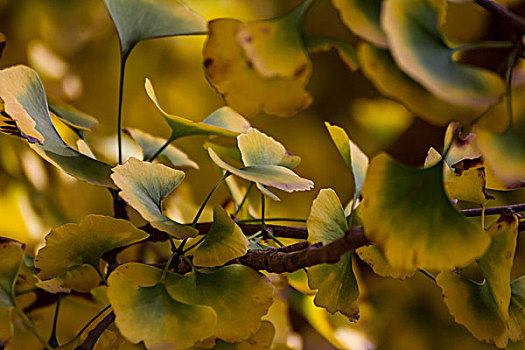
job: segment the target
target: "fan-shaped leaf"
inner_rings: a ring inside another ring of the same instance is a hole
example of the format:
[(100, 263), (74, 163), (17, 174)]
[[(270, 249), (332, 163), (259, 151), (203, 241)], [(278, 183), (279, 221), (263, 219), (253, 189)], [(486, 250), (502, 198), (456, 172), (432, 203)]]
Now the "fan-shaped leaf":
[(225, 129), (238, 133), (244, 133), (248, 131), (251, 127), (250, 123), (241, 115), (230, 107), (225, 106), (218, 109), (208, 116), (202, 123), (215, 126)]
[(272, 302), (273, 289), (270, 283), (259, 273), (245, 266), (239, 265), (228, 265), (218, 269), (194, 271), (190, 274), (186, 275), (176, 282), (167, 284), (168, 293), (174, 298), (182, 302), (192, 304), (207, 305), (213, 308), (217, 314), (217, 323), (214, 335), (223, 340), (230, 342), (238, 342), (246, 339), (256, 332), (261, 325), (261, 317), (266, 314)]
[(238, 142), (238, 147), (241, 153), (242, 161), (245, 166), (270, 165), (277, 165), (292, 169), (299, 165), (301, 158), (293, 155), (286, 150), (282, 144), (271, 137), (263, 133), (256, 129), (251, 128), (247, 133), (239, 135), (237, 138)]
[(287, 15), (274, 19), (240, 24), (236, 31), (236, 38), (243, 49), (248, 60), (261, 75), (267, 78), (281, 77), (289, 79), (308, 79), (311, 73), (311, 63), (309, 58), (305, 51), (302, 33), (302, 18), (304, 11), (309, 7), (308, 2), (303, 2), (295, 9)]
[(176, 0), (169, 1), (165, 0), (104, 0), (107, 8), (115, 24), (120, 40), (122, 56), (127, 57), (135, 45), (140, 41), (151, 38), (181, 35), (196, 34), (206, 31), (206, 24), (204, 19)]
[(275, 165), (254, 165), (238, 169), (226, 163), (221, 159), (217, 155), (210, 147), (208, 152), (213, 161), (221, 168), (235, 175), (250, 181), (255, 182), (264, 194), (269, 196), (275, 200), (279, 200), (279, 198), (262, 186), (271, 186), (288, 192), (310, 190), (313, 186), (313, 182), (309, 180), (300, 177), (291, 170), (283, 166)]
[[(129, 134), (131, 138), (137, 142), (143, 151), (143, 156), (145, 160), (151, 159), (162, 146), (168, 141), (162, 138), (156, 137), (137, 129), (128, 128), (124, 131)], [(159, 154), (159, 159), (165, 157), (172, 165), (177, 167), (188, 166), (197, 169), (200, 167), (193, 161), (182, 151), (170, 144)]]
[(56, 116), (73, 130), (78, 133), (88, 130), (98, 125), (98, 120), (91, 116), (62, 101), (54, 100), (49, 103), (49, 107), (50, 111), (56, 115)]
[(405, 270), (418, 268), (439, 270), (467, 264), (484, 253), (490, 243), (489, 237), (482, 230), (471, 223), (452, 207), (443, 187), (442, 163), (440, 163), (430, 168), (422, 169), (404, 166), (385, 154), (380, 154), (371, 161), (362, 193), (364, 198), (361, 218), (363, 222), (366, 236), (380, 247), (388, 261), (393, 267)]
[(372, 82), (380, 92), (386, 96), (393, 98), (401, 102), (410, 110), (420, 117), (433, 124), (443, 126), (454, 120), (460, 121), (464, 123), (471, 123), (482, 111), (482, 109), (475, 109), (454, 105), (439, 99), (399, 69), (396, 65), (388, 51), (379, 49), (369, 44), (362, 43), (359, 47), (358, 52), (358, 56), (362, 66), (363, 72)]
[(11, 321), (11, 314), (15, 305), (14, 287), (17, 276), (24, 257), (24, 246), (18, 242), (10, 240), (4, 238), (0, 238), (0, 345), (6, 344), (13, 335), (13, 325)]
[(16, 66), (0, 71), (0, 98), (5, 104), (5, 111), (16, 123), (17, 128), (25, 135), (38, 141), (32, 145), (34, 150), (47, 160), (67, 173), (81, 180), (94, 184), (107, 187), (115, 187), (110, 178), (111, 170), (109, 165), (90, 158), (67, 146), (57, 132), (51, 120), (43, 87), (41, 82), (36, 72), (25, 66)]
[(381, 27), (380, 21), (381, 9), (383, 2), (382, 0), (332, 0), (332, 4), (340, 13), (340, 15), (345, 25), (349, 28), (357, 35), (379, 47), (388, 47), (388, 42), (386, 36)]
[(333, 141), (349, 169), (351, 170), (354, 177), (355, 193), (360, 194), (365, 178), (369, 163), (369, 159), (349, 138), (345, 130), (340, 127), (325, 122), (325, 125), (328, 130)]
[(398, 0), (396, 1), (386, 1), (383, 7), (381, 19), (382, 27), (386, 34), (394, 59), (401, 69), (438, 97), (450, 103), (477, 108), (484, 108), (498, 103), (505, 90), (503, 80), (496, 74), (485, 69), (459, 64), (453, 61), (454, 50), (446, 45), (439, 30), (439, 23), (446, 8), (446, 0)]
[[(357, 303), (359, 290), (352, 266), (352, 251), (341, 257), (340, 261), (334, 264), (322, 264), (311, 267), (307, 270), (309, 288), (318, 289), (314, 302), (318, 306), (326, 308), (328, 312), (333, 313), (339, 311), (354, 321), (358, 319), (359, 309)], [(343, 208), (337, 195), (332, 189), (322, 189), (312, 205), (311, 211), (307, 221), (307, 226), (309, 234), (308, 241), (312, 243), (320, 242), (327, 244), (339, 238), (343, 237), (348, 228)]]
[(213, 267), (223, 265), (229, 261), (242, 256), (246, 254), (249, 242), (237, 224), (232, 220), (227, 212), (221, 206), (215, 205), (214, 212), (213, 223), (203, 242), (197, 248), (193, 254), (193, 262), (196, 266)]
[(233, 19), (219, 19), (209, 22), (209, 37), (203, 52), (205, 70), (210, 83), (222, 94), (228, 104), (243, 115), (252, 116), (261, 110), (267, 113), (282, 116), (291, 116), (307, 108), (312, 103), (312, 98), (309, 93), (304, 90), (308, 77), (302, 75), (299, 79), (269, 78), (262, 77), (247, 61), (243, 50), (236, 38), (236, 34), (241, 22)]
[[(219, 340), (217, 341), (216, 345), (208, 349), (217, 350), (267, 350), (272, 348), (272, 341), (276, 332), (274, 325), (268, 321), (262, 321), (261, 326), (251, 337), (241, 342), (235, 343), (230, 343)], [(197, 347), (190, 350), (202, 350), (208, 348), (201, 347)]]
[[(53, 282), (64, 288), (69, 288), (84, 292), (91, 287), (96, 287), (91, 282), (96, 271), (100, 271), (100, 259), (105, 252), (139, 242), (147, 238), (148, 234), (138, 229), (134, 225), (127, 221), (99, 215), (89, 215), (78, 224), (66, 224), (52, 230), (46, 237), (46, 244), (44, 248), (40, 249), (35, 259), (35, 266), (40, 270), (38, 275), (40, 279), (45, 280), (56, 278)], [(101, 280), (97, 277), (96, 282)]]
[(131, 157), (126, 163), (113, 168), (113, 175), (111, 176), (115, 183), (121, 190), (119, 194), (128, 204), (139, 212), (154, 227), (164, 231), (178, 238), (195, 237), (198, 233), (197, 229), (178, 223), (164, 215), (162, 209), (162, 202), (183, 180), (185, 176), (184, 172), (170, 168), (161, 164), (144, 162)]
[[(216, 126), (212, 123), (197, 122), (173, 115), (167, 113), (161, 108), (150, 80), (146, 78), (145, 84), (145, 88), (148, 95), (162, 114), (172, 130), (170, 140), (174, 140), (184, 136), (203, 135), (216, 135), (228, 137), (236, 137), (240, 132), (230, 130), (221, 126)], [(242, 116), (237, 116), (233, 126), (237, 129), (241, 121), (238, 118)], [(216, 120), (216, 118), (212, 118), (211, 121)], [(224, 124), (227, 126), (231, 124)]]
[(508, 127), (507, 130), (502, 133), (495, 132), (479, 128), (475, 128), (476, 139), (476, 143), (483, 155), (483, 159), (492, 173), (499, 181), (503, 186), (494, 189), (507, 190), (525, 186), (525, 143), (517, 134), (512, 127)]
[(509, 337), (507, 331), (509, 323), (509, 306), (512, 302), (511, 296), (510, 272), (512, 267), (516, 244), (518, 221), (514, 215), (503, 214), (499, 219), (489, 230), (492, 240), (490, 247), (482, 258), (478, 260), (478, 264), (485, 278), (482, 284), (471, 281), (453, 272), (443, 272), (438, 275), (436, 282), (442, 289), (445, 302), (457, 322), (465, 326), (476, 338), (493, 343), (502, 348), (506, 346)]
[(347, 66), (352, 71), (356, 70), (360, 67), (360, 63), (358, 59), (356, 50), (353, 46), (348, 43), (336, 39), (325, 37), (320, 37), (306, 36), (305, 40), (305, 44), (309, 53), (315, 53), (319, 52), (328, 51), (333, 48), (336, 50), (340, 58)]
[(143, 341), (148, 349), (177, 349), (186, 348), (213, 335), (215, 326), (217, 322), (217, 316), (211, 307), (202, 305), (193, 305), (187, 304), (173, 298), (168, 291), (165, 283), (151, 281), (159, 278), (162, 271), (142, 264), (132, 263), (119, 266), (109, 277), (107, 294), (116, 317), (115, 322), (122, 335), (134, 344)]

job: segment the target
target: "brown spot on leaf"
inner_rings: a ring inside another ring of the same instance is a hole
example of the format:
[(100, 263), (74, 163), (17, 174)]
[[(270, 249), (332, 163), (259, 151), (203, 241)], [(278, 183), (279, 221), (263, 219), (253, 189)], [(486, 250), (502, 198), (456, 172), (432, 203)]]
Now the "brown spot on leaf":
[(204, 67), (206, 67), (206, 68), (210, 66), (213, 62), (213, 59), (211, 58), (206, 58), (203, 63)]
[(294, 74), (294, 78), (299, 78), (302, 74), (306, 72), (306, 64), (303, 64), (295, 70)]
[(268, 34), (270, 31), (270, 27), (269, 25), (265, 25), (261, 27), (261, 32), (265, 34)]
[[(503, 212), (498, 219), (498, 223), (504, 222), (510, 224), (514, 222), (515, 218), (515, 217), (511, 212), (507, 211), (505, 212)], [(500, 228), (498, 224), (498, 229)]]

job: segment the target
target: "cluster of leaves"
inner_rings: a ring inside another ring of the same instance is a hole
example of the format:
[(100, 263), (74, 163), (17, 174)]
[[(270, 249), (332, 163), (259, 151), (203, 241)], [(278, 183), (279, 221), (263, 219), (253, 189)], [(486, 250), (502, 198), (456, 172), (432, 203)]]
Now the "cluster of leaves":
[[(522, 347), (525, 342), (525, 289), (523, 277), (510, 282), (519, 228), (519, 205), (494, 209), (486, 220), (483, 213), (493, 198), (487, 190), (513, 191), (525, 185), (525, 142), (519, 114), (513, 115), (513, 68), (524, 51), (519, 28), (514, 42), (479, 43), (478, 47), (510, 48), (505, 75), (459, 62), (456, 56), (463, 47), (451, 47), (441, 29), (446, 21), (446, 0), (332, 0), (345, 25), (362, 40), (357, 48), (332, 38), (307, 36), (302, 25), (316, 1), (306, 0), (289, 13), (269, 20), (243, 23), (235, 19), (220, 19), (207, 22), (182, 2), (155, 0), (104, 0), (120, 38), (121, 70), (118, 122), (119, 165), (111, 165), (95, 158), (83, 133), (97, 122), (91, 117), (61, 102), (48, 102), (38, 74), (26, 65), (0, 70), (1, 131), (25, 140), (41, 157), (73, 177), (110, 190), (114, 197), (115, 216), (89, 215), (78, 224), (70, 223), (53, 229), (34, 258), (24, 252), (24, 245), (8, 239), (0, 240), (0, 346), (8, 347), (13, 338), (15, 313), (46, 348), (150, 349), (271, 348), (276, 329), (272, 323), (263, 319), (276, 297), (269, 276), (256, 271), (291, 272), (307, 267), (307, 282), (317, 306), (357, 322), (359, 289), (354, 253), (380, 276), (405, 279), (420, 271), (431, 277), (442, 290), (444, 301), (457, 322), (465, 326), (474, 337), (501, 347)], [(313, 71), (310, 53), (335, 48), (349, 69), (361, 69), (383, 95), (397, 100), (425, 121), (448, 128), (443, 153), (430, 148), (424, 167), (407, 167), (383, 152), (369, 160), (342, 128), (326, 123), (326, 128), (354, 179), (354, 198), (344, 207), (334, 189), (322, 189), (314, 201), (300, 242), (284, 248), (265, 217), (266, 199), (279, 200), (273, 189), (289, 192), (311, 190), (315, 184), (294, 171), (301, 161), (279, 142), (255, 128), (245, 118), (261, 111), (278, 116), (291, 116), (309, 107), (313, 98), (305, 88)], [(172, 130), (167, 141), (137, 129), (122, 129), (122, 99), (126, 62), (137, 43), (150, 38), (181, 35), (208, 35), (202, 58), (208, 82), (223, 96), (226, 104), (199, 123), (167, 112), (161, 107), (151, 82), (146, 80), (145, 91)], [(185, 180), (182, 168), (199, 166), (171, 143), (176, 139), (197, 135), (209, 136), (204, 147), (222, 175), (189, 224), (172, 219), (164, 210), (163, 201)], [(56, 317), (49, 341), (45, 341), (22, 309), (39, 293), (62, 295), (76, 293), (90, 295), (100, 312), (73, 337), (63, 344), (56, 338)], [(156, 241), (170, 241), (169, 256), (159, 255), (154, 259), (121, 263), (117, 255), (127, 247), (146, 247)], [(235, 205), (232, 211), (215, 205), (211, 224), (198, 221), (213, 192), (224, 182), (229, 187)], [(123, 130), (141, 147), (144, 159), (124, 159), (122, 151)], [(52, 115), (78, 133), (78, 145), (68, 145), (55, 128)], [(235, 178), (246, 180), (260, 191), (260, 214), (248, 195), (253, 186), (241, 189)], [(149, 224), (139, 228), (128, 219), (126, 207), (133, 208)], [(461, 268), (477, 266), (483, 282), (470, 280)], [(255, 233), (248, 238), (248, 221), (257, 223)], [(462, 212), (464, 203), (481, 208)], [(467, 218), (478, 215), (482, 220)]]

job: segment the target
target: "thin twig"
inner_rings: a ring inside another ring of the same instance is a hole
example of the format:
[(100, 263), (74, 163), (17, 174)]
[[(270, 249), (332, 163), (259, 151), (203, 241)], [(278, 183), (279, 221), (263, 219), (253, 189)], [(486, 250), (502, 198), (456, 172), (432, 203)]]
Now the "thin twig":
[(525, 20), (521, 17), (510, 11), (502, 5), (495, 2), (491, 0), (475, 0), (475, 2), (486, 10), (512, 26), (521, 34), (525, 33)]
[(105, 330), (114, 322), (115, 316), (113, 311), (105, 317), (89, 332), (87, 337), (81, 345), (75, 348), (75, 350), (88, 350), (92, 349), (94, 345)]

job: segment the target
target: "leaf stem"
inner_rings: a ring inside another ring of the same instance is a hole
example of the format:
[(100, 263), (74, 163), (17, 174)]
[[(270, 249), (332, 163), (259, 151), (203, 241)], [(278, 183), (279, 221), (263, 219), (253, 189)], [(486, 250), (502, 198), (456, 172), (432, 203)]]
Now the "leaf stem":
[(482, 42), (477, 42), (464, 44), (453, 48), (454, 51), (463, 51), (480, 49), (484, 49), (511, 48), (513, 47), (513, 43), (510, 41), (480, 41)]
[(169, 145), (172, 141), (171, 136), (156, 152), (155, 154), (145, 161), (151, 162), (163, 152)]
[(24, 312), (20, 308), (15, 301), (14, 306), (14, 308), (19, 317), (21, 318), (24, 324), (43, 345), (46, 350), (50, 350), (52, 349), (49, 345), (42, 337), (37, 331), (33, 323), (32, 322)]
[(224, 180), (232, 173), (229, 172), (227, 170), (224, 174), (217, 182), (208, 194), (198, 211), (191, 225), (193, 227), (195, 227), (207, 203), (213, 194)]
[(197, 246), (201, 243), (203, 242), (206, 237), (206, 235), (204, 235), (204, 236), (200, 238), (197, 242), (192, 245), (184, 250), (183, 253), (184, 254), (185, 254), (189, 251)]
[(172, 262), (175, 256), (178, 256), (177, 252), (175, 252), (171, 254), (163, 269), (162, 274), (160, 280), (160, 281), (164, 281), (166, 277), (168, 269)]
[(437, 278), (428, 272), (422, 269), (418, 269), (419, 273), (420, 272), (424, 275), (431, 279), (435, 282), (436, 279)]
[(121, 165), (123, 160), (122, 157), (122, 116), (123, 94), (124, 86), (125, 68), (128, 54), (122, 54), (121, 58), (120, 69), (119, 86), (118, 107), (117, 128), (118, 150), (118, 161)]
[[(267, 222), (278, 221), (297, 222), (305, 223), (307, 221), (306, 219), (288, 218), (265, 218), (266, 223)], [(261, 222), (262, 219), (246, 219), (242, 220), (237, 220), (236, 222), (241, 224), (244, 223), (254, 223)]]
[(48, 343), (51, 347), (55, 348), (59, 347), (58, 339), (57, 338), (56, 333), (58, 318), (61, 301), (62, 294), (58, 292), (57, 297), (57, 299), (55, 311), (52, 328), (51, 334)]
[(236, 217), (240, 211), (247, 200), (248, 198), (248, 196), (254, 184), (254, 182), (250, 182), (245, 194), (242, 199), (240, 203), (236, 209), (234, 213), (235, 218)]

